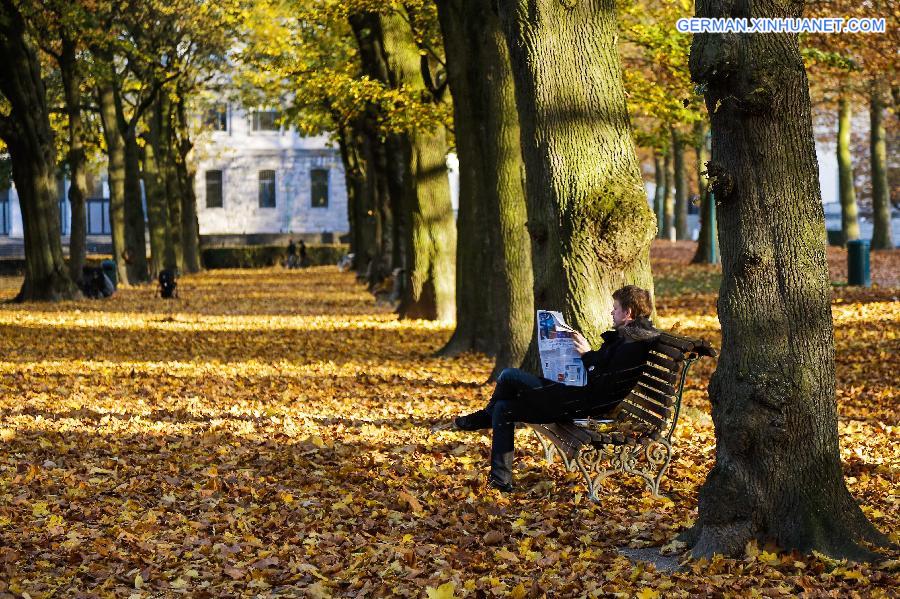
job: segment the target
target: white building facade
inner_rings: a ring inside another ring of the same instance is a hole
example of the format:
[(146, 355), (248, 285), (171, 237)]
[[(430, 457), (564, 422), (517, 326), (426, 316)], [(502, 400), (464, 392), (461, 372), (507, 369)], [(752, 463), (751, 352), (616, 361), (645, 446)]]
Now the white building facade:
[(201, 236), (296, 235), (303, 237), (326, 235), (335, 239), (349, 231), (346, 184), (339, 149), (324, 136), (303, 137), (294, 130), (278, 127), (278, 113), (272, 110), (244, 110), (232, 104), (216, 105), (206, 116), (207, 133), (198, 141), (195, 187)]
[[(257, 243), (292, 235), (298, 239), (336, 241), (349, 231), (347, 197), (343, 166), (338, 147), (330, 143), (327, 136), (303, 137), (294, 130), (278, 126), (278, 113), (270, 110), (245, 111), (236, 106), (222, 103), (205, 116), (206, 126), (197, 139), (195, 147), (196, 172), (195, 185), (200, 233), (203, 240), (223, 238), (232, 243), (239, 243), (252, 235)], [(103, 238), (110, 235), (109, 214), (109, 191), (104, 174), (89, 177), (86, 203), (88, 236)], [(13, 187), (0, 190), (0, 237), (13, 240), (22, 238), (24, 234), (17, 192)], [(67, 199), (68, 181), (60, 180), (59, 197), (61, 233), (65, 238), (71, 230), (71, 213)]]

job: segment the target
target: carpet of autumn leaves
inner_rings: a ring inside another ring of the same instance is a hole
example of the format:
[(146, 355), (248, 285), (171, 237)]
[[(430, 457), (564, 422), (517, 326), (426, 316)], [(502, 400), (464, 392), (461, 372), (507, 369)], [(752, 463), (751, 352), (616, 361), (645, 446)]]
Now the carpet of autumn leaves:
[[(890, 596), (900, 585), (900, 553), (893, 549), (873, 564), (849, 564), (750, 545), (744, 558), (686, 561), (680, 569), (676, 534), (696, 518), (697, 488), (713, 463), (714, 434), (704, 390), (715, 361), (700, 361), (688, 381), (683, 417), (675, 434), (675, 458), (660, 499), (651, 498), (637, 478), (610, 477), (599, 505), (588, 502), (579, 476), (541, 461), (534, 438), (520, 430), (516, 470), (518, 491), (506, 497), (484, 487), (489, 439), (478, 434), (427, 431), (434, 422), (486, 402), (491, 361), (475, 354), (447, 360), (431, 356), (453, 332), (447, 325), (398, 320), (345, 274), (330, 266), (302, 270), (214, 271), (181, 279), (179, 301), (160, 301), (151, 287), (122, 290), (110, 300), (0, 306), (0, 597), (484, 597), (855, 596)], [(842, 458), (849, 487), (871, 520), (896, 542), (900, 540), (900, 417), (896, 384), (900, 361), (900, 251), (876, 256), (873, 290), (835, 287), (833, 306)], [(660, 243), (653, 249), (660, 325), (719, 343), (715, 306), (716, 267), (688, 265), (691, 245)], [(648, 563), (627, 558), (657, 545), (673, 556)], [(0, 278), (0, 300), (14, 296), (21, 279)]]

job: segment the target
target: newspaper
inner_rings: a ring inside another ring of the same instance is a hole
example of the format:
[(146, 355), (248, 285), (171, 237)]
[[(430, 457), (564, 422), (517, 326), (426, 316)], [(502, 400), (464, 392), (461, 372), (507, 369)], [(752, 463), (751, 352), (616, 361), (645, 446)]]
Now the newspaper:
[(573, 386), (584, 386), (586, 382), (586, 372), (579, 353), (575, 350), (573, 336), (576, 331), (566, 324), (561, 313), (556, 311), (537, 310), (538, 346), (543, 374), (544, 378)]

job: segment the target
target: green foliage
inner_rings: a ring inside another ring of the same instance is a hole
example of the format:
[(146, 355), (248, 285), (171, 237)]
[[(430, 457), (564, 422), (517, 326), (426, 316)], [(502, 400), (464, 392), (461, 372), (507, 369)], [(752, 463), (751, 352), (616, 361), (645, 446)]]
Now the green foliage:
[(693, 5), (686, 0), (617, 0), (622, 40), (620, 46), (623, 62), (623, 76), (628, 98), (627, 102), (635, 130), (636, 143), (640, 146), (667, 148), (671, 140), (670, 130), (674, 125), (688, 130), (693, 124), (706, 118), (702, 95), (693, 87), (688, 69), (691, 36), (678, 33), (675, 29), (675, 22), (680, 18), (692, 16)]

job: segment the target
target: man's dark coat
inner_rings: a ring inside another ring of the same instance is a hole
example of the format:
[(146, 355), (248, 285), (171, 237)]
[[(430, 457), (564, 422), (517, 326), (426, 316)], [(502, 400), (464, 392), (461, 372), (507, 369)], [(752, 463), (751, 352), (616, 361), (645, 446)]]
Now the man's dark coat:
[(559, 414), (561, 420), (568, 417), (600, 416), (612, 410), (625, 396), (631, 386), (630, 382), (645, 362), (652, 343), (660, 335), (648, 318), (642, 317), (616, 329), (602, 334), (603, 342), (599, 349), (587, 352), (581, 357), (587, 372), (588, 380), (586, 386), (569, 386), (547, 380), (547, 385), (539, 388), (520, 392), (520, 396), (530, 403), (542, 405)]

